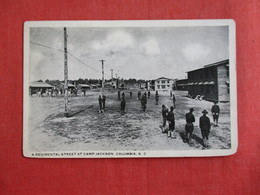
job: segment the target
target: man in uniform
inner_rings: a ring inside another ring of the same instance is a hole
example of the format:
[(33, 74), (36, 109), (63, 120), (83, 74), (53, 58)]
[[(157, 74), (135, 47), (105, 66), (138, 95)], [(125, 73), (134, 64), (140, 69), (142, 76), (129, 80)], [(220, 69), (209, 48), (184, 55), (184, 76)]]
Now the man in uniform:
[(131, 90), (130, 92), (130, 97), (131, 99), (133, 94)]
[(145, 112), (146, 110), (147, 98), (145, 94), (144, 94), (141, 99), (141, 106), (143, 111)]
[(150, 98), (150, 89), (148, 92), (148, 98)]
[(214, 126), (218, 127), (218, 121), (220, 110), (219, 105), (218, 107), (217, 102), (214, 102), (214, 106), (213, 104), (211, 111), (213, 116)]
[(105, 110), (105, 107), (106, 97), (107, 96), (103, 95), (102, 102), (103, 104), (102, 109)]
[(173, 112), (174, 108), (172, 105), (170, 108), (170, 111), (167, 116), (167, 120), (169, 123), (169, 129), (168, 136), (172, 136), (173, 138), (173, 134), (175, 127), (175, 117)]
[(199, 125), (201, 130), (203, 141), (203, 145), (206, 147), (210, 146), (208, 144), (208, 136), (210, 131), (211, 123), (210, 125), (210, 120), (206, 115), (208, 112), (205, 110), (202, 111), (203, 115), (203, 116), (200, 117)]
[(122, 97), (121, 102), (121, 114), (124, 114), (125, 112), (125, 108), (126, 104), (125, 99), (126, 98)]
[(156, 101), (156, 105), (158, 105), (159, 99), (158, 91), (156, 91), (155, 99)]
[(162, 105), (162, 114), (163, 120), (162, 131), (164, 134), (165, 130), (166, 122), (167, 120), (168, 110), (165, 105)]
[(195, 118), (193, 114), (194, 109), (192, 108), (190, 108), (190, 112), (188, 113), (186, 113), (186, 119), (185, 134), (185, 138), (188, 143), (190, 143), (191, 136), (194, 129), (193, 121), (194, 122), (195, 122)]
[(99, 110), (101, 113), (102, 109), (102, 99), (100, 94), (98, 99), (99, 103)]
[(176, 103), (176, 99), (174, 94), (172, 94), (173, 104), (174, 108), (176, 108), (176, 104), (174, 103)]

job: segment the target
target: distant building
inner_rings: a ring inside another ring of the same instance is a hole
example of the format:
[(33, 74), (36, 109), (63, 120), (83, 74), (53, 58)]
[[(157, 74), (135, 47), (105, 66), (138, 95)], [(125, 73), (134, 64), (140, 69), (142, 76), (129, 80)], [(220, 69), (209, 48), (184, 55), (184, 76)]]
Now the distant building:
[(154, 90), (157, 91), (167, 91), (174, 90), (175, 88), (175, 80), (173, 79), (168, 78), (164, 77), (160, 77), (160, 78), (154, 80)]
[(95, 84), (91, 84), (90, 87), (91, 85), (91, 89), (97, 89), (99, 86)]
[(194, 70), (187, 72), (188, 76), (187, 87), (189, 95), (193, 96), (200, 95), (204, 95), (205, 99), (211, 101), (223, 102), (227, 102), (230, 101), (229, 88), (229, 60), (226, 60), (218, 62), (212, 64), (206, 65), (202, 68)]
[(149, 86), (148, 89), (153, 90), (155, 90), (155, 81), (154, 80), (150, 80), (149, 82)]
[[(64, 93), (64, 84), (65, 86), (64, 82), (59, 82), (61, 83), (57, 85), (56, 88), (58, 90), (62, 92), (63, 95)], [(75, 85), (74, 85), (69, 82), (68, 83), (68, 89), (69, 91), (73, 91), (75, 89)]]
[(43, 94), (44, 93), (45, 93), (47, 89), (52, 89), (53, 87), (53, 86), (47, 83), (43, 82), (30, 82), (29, 87), (30, 94), (35, 94), (41, 90)]
[(107, 88), (117, 88), (117, 81), (115, 80), (111, 80), (113, 81), (105, 82), (104, 87)]
[(188, 79), (179, 79), (181, 80), (177, 80), (176, 83), (176, 90), (185, 91), (189, 90), (187, 88)]
[(83, 90), (90, 90), (91, 88), (91, 86), (87, 84), (78, 84), (77, 87), (77, 89), (82, 91)]

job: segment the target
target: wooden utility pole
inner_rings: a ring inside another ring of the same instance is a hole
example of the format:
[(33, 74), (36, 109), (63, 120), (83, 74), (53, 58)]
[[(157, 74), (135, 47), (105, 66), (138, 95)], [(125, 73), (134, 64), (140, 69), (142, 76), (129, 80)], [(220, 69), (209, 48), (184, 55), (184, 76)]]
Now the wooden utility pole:
[(106, 60), (100, 60), (102, 64), (102, 98), (104, 94), (104, 61)]
[(65, 116), (68, 117), (68, 67), (67, 60), (68, 62), (67, 57), (67, 29), (68, 28), (64, 27), (64, 88), (65, 92), (64, 90), (65, 104)]

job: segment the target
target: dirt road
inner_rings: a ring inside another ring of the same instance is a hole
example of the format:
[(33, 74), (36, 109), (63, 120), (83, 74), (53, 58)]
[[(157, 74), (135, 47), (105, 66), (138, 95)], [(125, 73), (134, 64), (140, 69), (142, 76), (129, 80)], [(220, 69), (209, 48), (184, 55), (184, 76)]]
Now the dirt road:
[[(89, 150), (185, 150), (203, 149), (200, 130), (198, 126), (198, 121), (203, 109), (211, 110), (212, 102), (194, 100), (187, 97), (185, 92), (175, 91), (176, 101), (176, 107), (175, 114), (177, 138), (173, 139), (162, 133), (159, 127), (162, 123), (161, 112), (161, 105), (164, 104), (169, 107), (173, 104), (168, 93), (160, 94), (159, 105), (155, 105), (155, 100), (153, 92), (147, 104), (147, 112), (142, 112), (140, 102), (137, 98), (137, 94), (135, 92), (132, 99), (126, 91), (126, 114), (122, 115), (120, 112), (120, 101), (117, 100), (117, 93), (107, 93), (107, 99), (106, 104), (107, 110), (101, 114), (98, 113), (98, 93), (93, 93), (89, 94), (85, 97), (71, 97), (69, 101), (70, 113), (71, 117), (68, 118), (64, 117), (64, 111), (63, 98), (30, 98), (30, 121), (29, 138), (32, 151), (56, 151)], [(210, 135), (210, 149), (230, 149), (230, 137), (229, 104), (220, 104), (221, 113), (219, 121), (219, 127), (212, 127)], [(188, 144), (183, 142), (185, 122), (185, 115), (191, 106), (195, 109), (194, 114), (196, 119), (194, 132), (192, 138), (192, 143)], [(209, 116), (212, 123), (212, 117), (210, 113)]]

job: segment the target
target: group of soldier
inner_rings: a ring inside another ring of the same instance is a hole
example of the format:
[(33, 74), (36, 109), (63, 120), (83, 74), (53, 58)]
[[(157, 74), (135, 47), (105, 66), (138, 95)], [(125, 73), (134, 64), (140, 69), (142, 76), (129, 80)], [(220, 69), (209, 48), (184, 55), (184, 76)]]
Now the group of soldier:
[[(165, 105), (162, 105), (162, 112), (163, 122), (162, 129), (163, 133), (167, 133), (169, 137), (176, 138), (174, 130), (175, 130), (175, 124), (174, 111), (173, 113), (174, 107), (172, 106), (171, 105), (170, 110), (169, 112)], [(201, 131), (203, 143), (203, 146), (207, 148), (209, 147), (209, 136), (211, 125), (210, 118), (206, 115), (209, 113), (205, 110), (203, 110), (202, 113), (203, 114), (199, 119), (199, 126)], [(195, 109), (191, 108), (190, 109), (188, 113), (187, 112), (185, 118), (186, 116), (185, 134), (184, 141), (189, 143), (191, 142), (191, 138), (194, 128), (193, 122), (194, 123), (195, 122), (195, 118), (193, 114), (194, 110)], [(219, 105), (218, 107), (217, 102), (215, 102), (211, 110), (215, 127), (218, 127), (218, 121), (220, 110)], [(167, 130), (166, 128), (166, 124), (167, 120), (169, 122), (169, 126)]]
[[(145, 92), (142, 96), (141, 92), (140, 90), (137, 94), (138, 98), (139, 99), (141, 103), (141, 107), (144, 112), (146, 111), (147, 98), (147, 94), (148, 94), (148, 97), (149, 99), (151, 94), (149, 90), (148, 93)], [(119, 90), (118, 92), (118, 100), (122, 101), (121, 102), (120, 107), (121, 107), (120, 111), (121, 109), (121, 114), (125, 114), (125, 109), (126, 105), (125, 94), (123, 91), (121, 96), (121, 92)], [(128, 93), (130, 94), (130, 98), (134, 97), (133, 96), (133, 92), (131, 91)]]
[[(162, 107), (162, 116), (163, 120), (162, 129), (163, 133), (167, 133), (168, 137), (176, 138), (175, 125), (175, 117), (174, 110), (176, 107), (176, 99), (173, 93), (170, 91), (170, 96), (172, 100), (172, 105), (169, 111), (164, 104)], [(199, 119), (199, 126), (201, 131), (203, 142), (203, 147), (209, 147), (209, 136), (211, 125), (210, 118), (206, 115), (208, 114), (207, 110), (203, 110), (202, 113), (203, 114)], [(190, 143), (191, 143), (191, 138), (194, 128), (193, 122), (195, 122), (195, 118), (193, 113), (195, 109), (190, 108), (188, 113), (185, 114), (186, 119), (185, 132), (184, 141)], [(137, 94), (138, 99), (141, 103), (141, 108), (144, 113), (146, 110), (147, 98), (150, 98), (151, 94), (149, 91), (142, 94), (140, 90)], [(211, 109), (212, 114), (215, 127), (218, 127), (218, 121), (220, 109), (215, 101)], [(125, 93), (118, 91), (118, 100), (120, 100), (120, 110), (122, 115), (125, 114), (126, 102)], [(105, 109), (106, 95), (101, 96), (100, 94), (99, 99), (99, 107), (101, 114)], [(159, 95), (157, 90), (155, 94), (156, 105), (158, 105), (159, 99)], [(134, 97), (133, 96), (133, 91), (129, 91), (130, 98)], [(169, 124), (168, 128), (166, 128), (167, 121)]]

